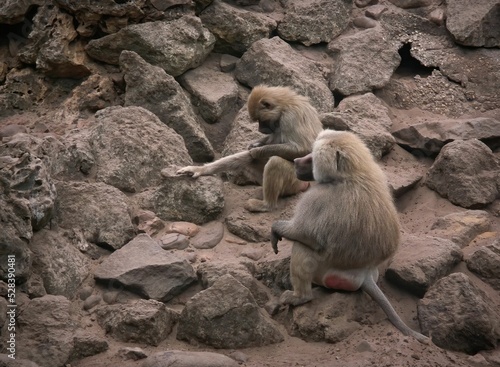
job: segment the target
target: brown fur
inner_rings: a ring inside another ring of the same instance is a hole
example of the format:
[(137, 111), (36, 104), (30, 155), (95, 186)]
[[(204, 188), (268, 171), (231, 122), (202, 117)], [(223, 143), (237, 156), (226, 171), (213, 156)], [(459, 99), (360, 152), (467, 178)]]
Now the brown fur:
[(319, 119), (317, 111), (311, 105), (306, 97), (299, 95), (291, 89), (286, 87), (279, 87), (257, 86), (252, 91), (247, 102), (247, 106), (251, 119), (259, 123), (259, 130), (267, 136), (251, 144), (248, 151), (240, 152), (223, 158), (203, 166), (188, 166), (179, 170), (177, 174), (187, 174), (195, 177), (229, 171), (244, 171), (253, 178), (255, 182), (262, 184), (264, 200), (250, 199), (244, 207), (250, 211), (259, 212), (273, 210), (277, 205), (278, 197), (295, 194), (308, 186), (296, 178), (292, 161), (310, 152), (315, 138), (322, 129), (322, 125)]
[(397, 249), (400, 238), (400, 230), (397, 212), (384, 174), (363, 142), (352, 133), (327, 130), (319, 134), (314, 144), (312, 154), (312, 165), (310, 156), (295, 160), (297, 173), (301, 177), (308, 177), (307, 170), (312, 168), (314, 180), (318, 183), (305, 192), (297, 205), (294, 215), (290, 221), (277, 221), (272, 226), (272, 246), (277, 253), (277, 241), (284, 237), (294, 241), (291, 258), (291, 280), (294, 291), (285, 291), (279, 300), (284, 304), (298, 305), (312, 300), (311, 282), (327, 287), (353, 291), (361, 288), (376, 300), (386, 313), (393, 324), (406, 335), (410, 335), (427, 344), (428, 338), (412, 330), (401, 320), (377, 285), (378, 271), (377, 267), (392, 256)]

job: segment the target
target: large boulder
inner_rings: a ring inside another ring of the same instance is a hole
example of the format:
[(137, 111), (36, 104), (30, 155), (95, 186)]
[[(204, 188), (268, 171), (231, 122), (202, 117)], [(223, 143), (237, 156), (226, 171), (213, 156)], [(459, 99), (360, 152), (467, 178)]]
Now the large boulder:
[(196, 294), (187, 303), (180, 316), (177, 334), (178, 340), (186, 340), (190, 342), (201, 343), (218, 348), (240, 348), (266, 345), (283, 341), (283, 336), (276, 325), (269, 317), (257, 304), (250, 291), (232, 276), (228, 274), (221, 277), (209, 288)]
[(472, 8), (467, 0), (446, 0), (447, 7), (446, 12), (447, 18), (446, 23), (446, 27), (454, 37), (456, 42), (464, 46), (487, 47), (496, 47), (500, 46), (500, 0), (488, 0), (479, 2)]
[(158, 243), (146, 234), (140, 234), (127, 244), (107, 257), (94, 271), (94, 277), (101, 282), (109, 284), (120, 284), (130, 290), (150, 299), (166, 302), (183, 291), (197, 279), (194, 269), (183, 253), (163, 250)]
[(114, 187), (101, 183), (69, 182), (59, 181), (56, 185), (58, 196), (57, 215), (59, 227), (66, 229), (77, 229), (83, 233), (85, 239), (90, 242), (116, 249), (120, 248), (132, 238), (135, 232), (130, 216), (126, 195)]
[(328, 48), (334, 59), (334, 66), (331, 75), (329, 84), (331, 90), (346, 96), (357, 93), (370, 92), (375, 89), (383, 88), (389, 81), (393, 73), (400, 63), (401, 58), (398, 52), (399, 43), (394, 41), (380, 28), (372, 28), (341, 37), (337, 38), (328, 44)]
[(465, 140), (467, 141), (458, 140), (447, 144), (441, 151), (434, 163), (429, 170), (426, 179), (426, 185), (455, 204), (467, 208), (476, 208), (484, 206), (494, 201), (498, 197), (497, 179), (500, 169), (495, 157), (490, 149), (483, 143), (477, 139)]
[(58, 7), (51, 5), (46, 5), (39, 8), (33, 20), (33, 28), (29, 35), (29, 39), (25, 47), (20, 50), (20, 58), (24, 63), (36, 64), (36, 67), (51, 77), (66, 78), (82, 78), (92, 73), (87, 65), (88, 58), (85, 52), (83, 41), (77, 38), (78, 35), (74, 27), (74, 19), (70, 14), (60, 11)]
[(124, 50), (135, 51), (149, 63), (161, 67), (170, 75), (177, 76), (189, 69), (199, 66), (212, 50), (216, 39), (207, 29), (203, 27), (200, 18), (193, 16), (186, 16), (170, 22), (160, 21), (143, 23), (129, 26), (113, 34), (90, 41), (86, 47), (87, 52), (92, 58), (111, 64), (118, 65), (120, 53)]
[(374, 156), (378, 159), (389, 152), (395, 143), (395, 139), (390, 132), (392, 121), (390, 117), (388, 108), (372, 93), (366, 93), (366, 94), (347, 97), (340, 102), (337, 111), (321, 115), (321, 120), (325, 128), (331, 128), (335, 130), (342, 130), (351, 131), (358, 135), (366, 144)]
[[(204, 162), (214, 160), (214, 151), (203, 130), (198, 117), (195, 114), (188, 96), (176, 80), (159, 67), (149, 64), (134, 51), (123, 51), (120, 57), (120, 66), (124, 73), (126, 85), (125, 106), (140, 106), (154, 113), (163, 123), (171, 128), (181, 136), (190, 155), (195, 161)], [(173, 154), (169, 157), (170, 163), (182, 165), (187, 163), (185, 159), (175, 162)], [(163, 151), (174, 147), (179, 150), (178, 144), (169, 144), (165, 141)], [(159, 174), (158, 167), (158, 160), (152, 158), (155, 163), (155, 172)], [(149, 142), (145, 142), (145, 146), (149, 146)]]
[(44, 367), (65, 366), (70, 356), (74, 346), (73, 338), (77, 324), (72, 318), (71, 311), (71, 304), (69, 300), (63, 296), (45, 295), (45, 296), (33, 299), (23, 306), (17, 319), (18, 323), (16, 330), (16, 344), (17, 356), (36, 362), (39, 366)]
[(448, 119), (433, 121), (417, 122), (410, 126), (402, 128), (393, 132), (399, 144), (410, 149), (418, 149), (429, 155), (433, 155), (439, 153), (443, 146), (451, 141), (458, 140), (476, 139), (483, 140), (487, 143), (500, 140), (500, 120), (486, 117), (472, 118)]
[(475, 250), (466, 260), (467, 268), (480, 276), (483, 280), (491, 285), (496, 290), (500, 291), (500, 240), (498, 240), (493, 243)]
[(98, 322), (104, 330), (114, 338), (121, 341), (140, 343), (156, 346), (170, 334), (177, 318), (177, 314), (173, 310), (169, 309), (161, 302), (153, 300), (137, 300), (128, 304), (103, 305), (99, 307), (96, 312)]
[(308, 46), (322, 42), (329, 42), (341, 34), (348, 25), (349, 21), (352, 2), (347, 0), (315, 0), (311, 1), (294, 0), (285, 2), (285, 14), (283, 19), (278, 26), (278, 33), (283, 40), (292, 41), (298, 41)]
[(270, 39), (263, 39), (255, 42), (243, 56), (237, 64), (235, 74), (237, 79), (242, 83), (252, 87), (262, 84), (274, 86), (289, 86), (295, 89), (298, 93), (309, 97), (313, 106), (320, 112), (329, 112), (333, 110), (334, 106), (334, 99), (332, 94), (328, 87), (323, 73), (314, 62), (297, 52), (289, 45), (278, 37), (274, 37)]
[(215, 51), (221, 53), (226, 53), (240, 55), (246, 51), (254, 42), (263, 38), (269, 38), (276, 28), (277, 24), (275, 20), (262, 14), (252, 12), (232, 6), (220, 0), (216, 0), (198, 15), (203, 23), (215, 36), (217, 40), (215, 44)]
[(401, 248), (398, 250), (386, 271), (386, 279), (417, 295), (421, 298), (431, 286), (438, 280), (449, 273), (462, 259), (462, 252), (458, 245), (449, 240), (436, 237), (424, 236), (405, 235), (403, 239)]
[(486, 349), (494, 349), (500, 336), (500, 328), (498, 308), (486, 293), (479, 288), (463, 273), (453, 273), (437, 282), (427, 293), (418, 305), (418, 315), (423, 334), (432, 336), (433, 343), (442, 348), (473, 354)]
[(54, 231), (42, 230), (34, 235), (31, 246), (34, 255), (33, 267), (41, 275), (44, 287), (48, 294), (62, 295), (70, 299), (75, 295), (79, 287), (89, 273), (90, 263), (87, 257), (84, 255), (65, 238)]

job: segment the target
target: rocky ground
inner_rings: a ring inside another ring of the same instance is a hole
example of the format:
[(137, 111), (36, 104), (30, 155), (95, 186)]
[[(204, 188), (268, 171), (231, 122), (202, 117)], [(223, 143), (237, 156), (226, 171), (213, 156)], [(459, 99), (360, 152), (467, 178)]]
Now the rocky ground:
[[(500, 366), (500, 0), (480, 0), (472, 6), (466, 0), (213, 0), (130, 0), (126, 1), (7, 0), (0, 4), (0, 282), (1, 366), (250, 366)], [(274, 309), (276, 298), (290, 286), (288, 271), (291, 242), (284, 241), (277, 256), (270, 250), (269, 230), (273, 220), (289, 217), (299, 196), (283, 199), (277, 211), (255, 215), (242, 209), (247, 199), (261, 196), (261, 189), (232, 174), (195, 179), (174, 175), (178, 167), (203, 163), (246, 148), (259, 135), (244, 106), (251, 87), (261, 84), (289, 86), (310, 98), (326, 128), (352, 131), (361, 136), (386, 172), (401, 216), (403, 239), (396, 257), (382, 268), (379, 284), (407, 325), (432, 337), (433, 345), (424, 345), (399, 333), (367, 294), (335, 292), (314, 288), (315, 300), (297, 308)]]

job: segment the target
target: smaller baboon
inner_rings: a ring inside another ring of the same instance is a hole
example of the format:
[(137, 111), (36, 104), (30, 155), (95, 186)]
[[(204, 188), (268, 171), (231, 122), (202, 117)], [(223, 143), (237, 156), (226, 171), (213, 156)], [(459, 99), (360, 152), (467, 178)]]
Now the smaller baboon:
[(370, 151), (362, 141), (350, 132), (325, 130), (319, 134), (313, 146), (312, 153), (304, 157), (295, 160), (296, 174), (302, 180), (315, 180), (316, 184), (303, 194), (290, 221), (277, 221), (272, 225), (271, 240), (274, 251), (278, 252), (277, 243), (284, 237), (293, 241), (290, 268), (291, 281), (294, 291), (284, 291), (279, 302), (283, 304), (300, 305), (313, 299), (312, 283), (329, 288), (349, 291), (364, 290), (380, 305), (390, 320), (403, 334), (411, 336), (424, 343), (429, 343), (429, 338), (409, 328), (400, 318), (376, 283), (378, 276), (378, 266), (393, 256), (397, 249), (400, 238), (400, 229), (398, 216), (384, 173), (375, 161)]
[(263, 200), (250, 199), (244, 207), (248, 210), (254, 212), (263, 212), (275, 209), (277, 205), (279, 197), (292, 195), (305, 190), (309, 184), (296, 178), (292, 160), (310, 153), (312, 145), (316, 137), (323, 128), (317, 112), (306, 97), (299, 95), (291, 89), (286, 87), (279, 87), (257, 86), (252, 91), (248, 99), (247, 106), (250, 117), (253, 121), (258, 121), (259, 129), (265, 136), (249, 146), (248, 150), (224, 157), (214, 162), (199, 166), (188, 166), (179, 170), (176, 174), (187, 174), (195, 178), (199, 176), (231, 171), (236, 172), (243, 171), (257, 183), (263, 186)]

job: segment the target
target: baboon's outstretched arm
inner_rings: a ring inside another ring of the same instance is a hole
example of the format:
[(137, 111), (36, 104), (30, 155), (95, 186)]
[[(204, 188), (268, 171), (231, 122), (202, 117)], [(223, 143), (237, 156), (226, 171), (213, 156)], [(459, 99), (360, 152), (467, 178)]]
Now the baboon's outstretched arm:
[(300, 232), (300, 228), (292, 223), (292, 221), (286, 221), (280, 220), (273, 223), (271, 230), (271, 241), (272, 247), (275, 253), (278, 253), (278, 248), (277, 243), (284, 237), (290, 240), (300, 242), (305, 246), (312, 250), (317, 252), (321, 251), (322, 247), (315, 242), (311, 237), (304, 234), (305, 233)]
[(273, 156), (278, 156), (287, 160), (292, 161), (296, 158), (301, 157), (309, 153), (308, 151), (300, 150), (295, 146), (290, 144), (271, 144), (267, 145), (253, 148), (250, 149), (251, 156), (255, 159), (268, 159)]

